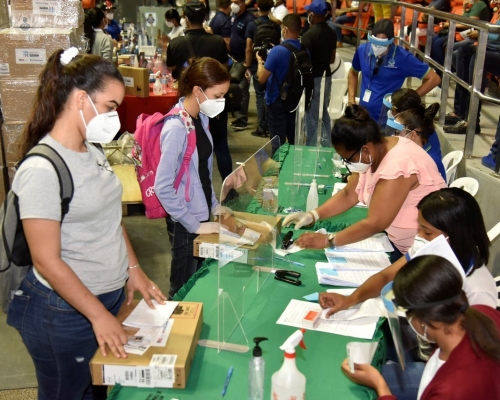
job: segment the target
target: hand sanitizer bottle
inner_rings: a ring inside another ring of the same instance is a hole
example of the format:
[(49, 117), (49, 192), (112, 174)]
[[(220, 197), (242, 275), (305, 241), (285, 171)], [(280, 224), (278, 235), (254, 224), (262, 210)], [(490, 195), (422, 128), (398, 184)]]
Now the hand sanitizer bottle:
[(249, 385), (248, 400), (264, 400), (264, 382), (265, 362), (262, 356), (262, 350), (259, 345), (260, 342), (269, 339), (262, 337), (257, 337), (253, 339), (256, 344), (253, 350), (253, 356), (249, 363)]

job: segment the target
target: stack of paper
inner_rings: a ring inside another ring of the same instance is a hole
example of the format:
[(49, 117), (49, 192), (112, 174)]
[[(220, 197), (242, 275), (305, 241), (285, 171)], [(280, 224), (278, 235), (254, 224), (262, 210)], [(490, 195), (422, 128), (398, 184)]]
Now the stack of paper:
[[(347, 183), (338, 182), (336, 183), (335, 184), (332, 193), (332, 197), (336, 194), (341, 190), (344, 189), (347, 184)], [(367, 208), (368, 206), (361, 202), (359, 202), (355, 207), (363, 208)]]
[(336, 286), (347, 286), (358, 287), (362, 284), (369, 278), (378, 272), (377, 270), (373, 271), (361, 270), (341, 270), (334, 268), (328, 263), (317, 262), (316, 265), (317, 274), (319, 283), (322, 284)]
[(379, 271), (391, 265), (387, 254), (383, 252), (341, 252), (327, 248), (325, 251), (330, 266), (335, 268), (338, 270), (356, 270)]
[(394, 249), (390, 242), (385, 233), (378, 233), (367, 239), (347, 245), (343, 246), (336, 246), (334, 251), (351, 252), (393, 252)]

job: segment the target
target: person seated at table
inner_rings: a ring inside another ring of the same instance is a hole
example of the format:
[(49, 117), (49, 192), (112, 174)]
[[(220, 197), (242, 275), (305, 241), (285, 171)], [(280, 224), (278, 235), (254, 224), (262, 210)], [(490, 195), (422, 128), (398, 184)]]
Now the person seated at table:
[[(471, 305), (463, 289), (463, 278), (451, 262), (439, 256), (422, 256), (410, 261), (407, 266), (398, 272), (393, 282), (393, 306), (397, 309), (405, 312), (410, 326), (420, 338), (436, 343), (436, 349), (427, 363), (407, 363), (404, 373), (398, 364), (382, 366), (382, 373), (369, 364), (354, 364), (354, 373), (350, 369), (347, 358), (342, 364), (342, 370), (353, 382), (373, 388), (377, 393), (379, 399), (465, 399), (500, 399), (500, 382), (498, 378), (500, 371), (500, 314), (493, 308), (482, 305)], [(403, 396), (393, 396), (393, 392), (402, 392)], [(413, 371), (407, 382), (406, 380), (408, 370)], [(417, 390), (417, 381), (421, 382)]]
[(323, 308), (331, 308), (326, 315), (331, 315), (368, 299), (378, 297), (383, 287), (394, 279), (398, 271), (402, 269), (416, 252), (426, 244), (442, 234), (445, 236), (463, 268), (466, 275), (466, 280), (464, 289), (470, 304), (481, 304), (496, 308), (498, 296), (494, 279), (486, 266), (489, 259), (489, 248), (490, 244), (479, 205), (471, 194), (459, 188), (447, 188), (431, 193), (423, 198), (417, 206), (419, 229), (413, 245), (406, 255), (385, 269), (371, 277), (350, 295), (346, 296), (330, 293), (320, 293), (319, 302)]
[(167, 35), (168, 41), (170, 41), (179, 36), (184, 36), (184, 29), (181, 25), (180, 21), (181, 21), (180, 15), (176, 9), (173, 8), (166, 11), (165, 14), (166, 26), (172, 29)]
[[(220, 223), (210, 222), (210, 213), (217, 215), (219, 207), (212, 183), (213, 157), (213, 142), (208, 126), (208, 117), (213, 118), (223, 111), (225, 103), (224, 96), (229, 89), (230, 77), (227, 68), (214, 59), (206, 57), (198, 59), (190, 59), (179, 80), (179, 102), (173, 107), (186, 110), (192, 120), (196, 133), (196, 149), (192, 155), (189, 166), (189, 171), (184, 174), (178, 190), (173, 187), (177, 174), (182, 165), (187, 146), (186, 126), (179, 116), (170, 117), (165, 120), (161, 135), (161, 157), (155, 182), (155, 193), (168, 215), (166, 220), (172, 256), (170, 282), (169, 299), (172, 299), (177, 292), (201, 266), (202, 259), (193, 257), (193, 241), (200, 234), (218, 233)], [(190, 200), (186, 201), (186, 190), (188, 190)]]
[(352, 174), (345, 188), (340, 191), (318, 208), (306, 213), (300, 212), (289, 215), (284, 221), (284, 227), (294, 222), (296, 230), (304, 226), (311, 225), (319, 220), (334, 217), (356, 206), (358, 202), (368, 205), (368, 214), (366, 218), (335, 234), (325, 235), (318, 233), (304, 233), (295, 243), (302, 248), (321, 249), (334, 246), (340, 246), (360, 241), (385, 230), (396, 249), (391, 255), (394, 262), (410, 247), (418, 230), (417, 211), (415, 207), (424, 196), (446, 186), (432, 158), (420, 147), (410, 140), (399, 137), (383, 137), (377, 124), (363, 107), (356, 105), (349, 105), (346, 109), (345, 115), (338, 120), (332, 131), (331, 140), (336, 151), (343, 159)]
[(443, 164), (440, 147), (437, 148), (431, 144), (429, 138), (432, 136), (438, 137), (435, 132), (433, 119), (439, 110), (439, 103), (433, 103), (427, 109), (422, 103), (417, 107), (398, 113), (394, 122), (388, 122), (396, 129), (395, 136), (402, 136), (411, 140), (423, 148), (431, 157), (434, 161), (442, 177), (446, 182), (446, 171)]
[(112, 62), (113, 50), (113, 45), (111, 36), (104, 32), (106, 21), (104, 13), (100, 8), (95, 7), (89, 10), (85, 16), (84, 25), (84, 32), (85, 36), (89, 41), (89, 49), (88, 53), (100, 56)]

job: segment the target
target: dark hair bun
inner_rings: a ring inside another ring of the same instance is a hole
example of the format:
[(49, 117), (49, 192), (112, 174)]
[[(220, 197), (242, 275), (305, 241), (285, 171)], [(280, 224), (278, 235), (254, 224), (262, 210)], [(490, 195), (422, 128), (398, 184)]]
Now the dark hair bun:
[(439, 103), (433, 103), (426, 109), (425, 110), (425, 117), (433, 119), (439, 111), (440, 105)]
[(364, 122), (369, 120), (370, 116), (367, 110), (360, 106), (355, 104), (352, 104), (347, 106), (345, 112), (345, 116), (349, 119), (353, 119), (360, 122)]

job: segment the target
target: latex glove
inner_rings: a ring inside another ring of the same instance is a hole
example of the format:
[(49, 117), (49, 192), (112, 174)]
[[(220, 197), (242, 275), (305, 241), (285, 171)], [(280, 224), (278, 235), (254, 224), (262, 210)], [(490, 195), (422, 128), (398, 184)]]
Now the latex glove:
[(227, 207), (218, 204), (212, 211), (213, 216), (218, 216), (222, 215), (225, 218), (227, 218), (233, 215), (233, 213), (231, 209)]
[(297, 212), (291, 214), (286, 217), (283, 223), (283, 227), (287, 227), (292, 223), (296, 224), (295, 225), (295, 230), (297, 230), (305, 226), (312, 224), (314, 221), (313, 216), (309, 213), (301, 212)]
[(201, 223), (199, 228), (198, 229), (195, 233), (199, 235), (204, 234), (220, 233), (219, 232), (219, 223), (217, 222), (203, 222), (205, 223)]

